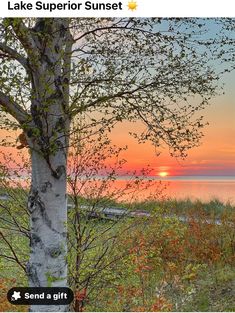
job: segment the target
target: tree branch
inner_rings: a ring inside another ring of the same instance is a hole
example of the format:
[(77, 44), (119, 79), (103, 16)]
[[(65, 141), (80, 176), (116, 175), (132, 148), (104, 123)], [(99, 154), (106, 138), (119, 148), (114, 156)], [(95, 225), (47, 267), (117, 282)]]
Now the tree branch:
[[(0, 231), (0, 235), (9, 248), (12, 253), (14, 257), (7, 257), (12, 259), (24, 270), (25, 273), (26, 271), (26, 267), (22, 264), (17, 255), (16, 252), (15, 252), (13, 247), (10, 242), (6, 239), (5, 235)], [(4, 256), (6, 257), (8, 256)]]
[(5, 95), (1, 90), (0, 92), (0, 106), (2, 106), (6, 112), (7, 112), (13, 116), (20, 124), (23, 124), (29, 117), (29, 116), (25, 110), (19, 105), (12, 100), (10, 96)]
[[(122, 26), (111, 25), (111, 26), (98, 27), (94, 29), (88, 31), (84, 33), (78, 37), (75, 38), (74, 41), (78, 41), (82, 39), (84, 37), (90, 34), (93, 34), (99, 31), (110, 30), (130, 30), (135, 31), (152, 35), (157, 35), (162, 37), (162, 35), (157, 32), (157, 33), (143, 29), (136, 27), (128, 27), (128, 24)], [(73, 51), (73, 52), (77, 50), (78, 49), (74, 50)]]
[[(150, 87), (154, 87), (155, 83), (154, 81), (144, 85), (140, 85), (135, 88), (131, 90), (126, 90), (120, 91), (114, 94), (109, 95), (100, 97), (91, 102), (84, 107), (87, 109), (91, 107), (94, 107), (98, 104), (107, 101), (119, 98), (125, 96), (132, 95), (139, 91), (143, 91)], [(80, 112), (79, 109), (76, 109), (76, 100), (78, 99), (74, 99), (72, 104), (70, 108), (71, 112), (72, 115), (76, 114)]]
[(38, 50), (37, 48), (31, 32), (29, 28), (25, 25), (22, 18), (5, 18), (4, 21), (7, 24), (11, 26), (16, 35), (16, 36), (19, 40), (28, 54), (29, 55), (33, 55), (33, 56), (37, 55)]
[(12, 58), (19, 62), (26, 70), (27, 72), (29, 69), (27, 63), (27, 59), (20, 54), (15, 50), (11, 48), (5, 44), (0, 42), (0, 50), (6, 54), (6, 55), (3, 56), (7, 57)]

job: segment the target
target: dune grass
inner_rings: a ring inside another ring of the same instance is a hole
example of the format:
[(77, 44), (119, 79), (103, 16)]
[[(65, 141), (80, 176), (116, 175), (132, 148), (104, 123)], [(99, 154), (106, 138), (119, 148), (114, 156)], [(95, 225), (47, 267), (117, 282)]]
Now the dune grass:
[[(207, 203), (200, 201), (166, 199), (162, 201), (153, 201), (134, 203), (118, 203), (109, 199), (100, 199), (96, 202), (98, 206), (113, 207), (127, 207), (131, 210), (143, 210), (153, 213), (151, 218), (123, 219), (117, 222), (97, 219), (90, 220), (85, 217), (79, 222), (92, 243), (88, 250), (83, 250), (86, 237), (83, 242), (83, 246), (77, 249), (76, 244), (70, 247), (68, 260), (70, 273), (75, 273), (76, 266), (74, 261), (77, 255), (81, 256), (81, 264), (78, 270), (81, 281), (78, 287), (71, 283), (78, 301), (83, 301), (83, 311), (235, 311), (235, 217), (235, 207), (229, 203), (224, 204), (218, 200), (214, 199)], [(11, 230), (14, 219), (22, 226), (28, 228), (28, 216), (26, 208), (27, 200), (27, 191), (21, 189), (9, 190), (3, 189), (0, 193), (10, 193), (10, 200), (0, 200), (0, 231), (4, 233), (15, 250), (20, 261), (25, 264), (29, 250), (29, 239), (15, 231)], [(5, 298), (6, 292), (12, 285), (19, 286), (27, 284), (26, 275), (19, 264), (2, 256), (0, 260), (0, 299), (2, 303), (1, 311), (26, 311), (26, 307), (9, 306)], [(4, 240), (0, 240), (0, 253), (13, 257), (11, 250)], [(76, 235), (74, 231), (76, 224), (69, 223), (69, 234), (70, 242), (76, 242)], [(220, 218), (222, 224), (218, 225), (201, 222), (208, 217), (213, 218)], [(92, 203), (91, 199), (79, 198), (78, 203), (88, 205)], [(175, 215), (188, 216), (188, 223), (182, 223)], [(74, 213), (72, 208), (69, 212), (69, 217), (73, 218)], [(88, 285), (81, 282), (90, 277)], [(94, 268), (95, 263), (99, 265), (97, 273)], [(104, 258), (98, 260), (105, 250)]]

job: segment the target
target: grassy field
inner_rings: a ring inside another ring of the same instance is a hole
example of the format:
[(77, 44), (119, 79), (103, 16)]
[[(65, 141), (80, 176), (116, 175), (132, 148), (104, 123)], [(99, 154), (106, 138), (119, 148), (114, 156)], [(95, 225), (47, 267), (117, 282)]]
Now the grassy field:
[[(215, 199), (209, 203), (170, 200), (164, 201), (132, 204), (130, 209), (145, 210), (151, 213), (151, 217), (114, 220), (90, 219), (78, 208), (69, 211), (68, 255), (69, 275), (69, 282), (75, 293), (75, 301), (72, 307), (84, 311), (235, 311), (235, 208), (230, 204), (223, 204)], [(28, 307), (15, 307), (7, 303), (5, 296), (8, 289), (13, 286), (23, 286), (28, 284), (23, 268), (27, 261), (29, 250), (28, 246), (29, 240), (27, 236), (28, 218), (25, 192), (21, 190), (15, 190), (10, 201), (0, 200), (0, 229), (2, 236), (0, 243), (0, 311), (26, 311)], [(100, 204), (128, 207), (128, 204), (117, 204), (105, 199)], [(176, 215), (187, 216), (188, 222), (183, 224)], [(79, 203), (89, 203), (84, 199), (80, 199)], [(220, 224), (212, 223), (219, 218)], [(206, 222), (210, 216), (210, 223)]]

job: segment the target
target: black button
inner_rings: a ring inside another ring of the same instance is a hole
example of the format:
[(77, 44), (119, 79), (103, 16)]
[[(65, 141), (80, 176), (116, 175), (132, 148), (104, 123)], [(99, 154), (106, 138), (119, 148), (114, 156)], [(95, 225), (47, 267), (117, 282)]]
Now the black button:
[(7, 298), (10, 303), (17, 305), (28, 305), (26, 304), (33, 305), (63, 305), (70, 304), (73, 300), (74, 297), (73, 292), (70, 288), (64, 287), (14, 287), (9, 290), (7, 294)]

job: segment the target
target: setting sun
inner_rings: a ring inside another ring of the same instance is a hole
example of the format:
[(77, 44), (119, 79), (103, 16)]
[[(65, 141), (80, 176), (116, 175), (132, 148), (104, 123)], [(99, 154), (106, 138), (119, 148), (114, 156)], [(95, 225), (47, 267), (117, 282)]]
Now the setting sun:
[(160, 172), (157, 174), (161, 177), (165, 177), (169, 175), (169, 173), (167, 172)]

